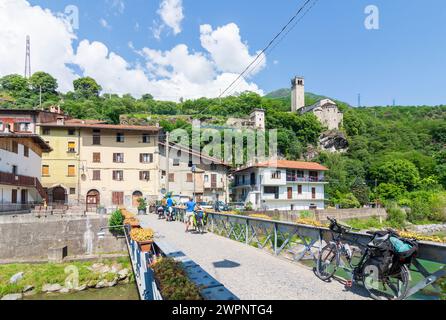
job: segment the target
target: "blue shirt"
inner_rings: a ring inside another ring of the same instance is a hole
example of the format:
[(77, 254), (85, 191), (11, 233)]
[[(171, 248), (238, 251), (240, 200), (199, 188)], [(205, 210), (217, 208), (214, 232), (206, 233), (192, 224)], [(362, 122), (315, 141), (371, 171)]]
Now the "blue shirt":
[(168, 198), (167, 201), (167, 205), (168, 207), (172, 207), (173, 205), (173, 200), (170, 198)]
[(186, 212), (193, 212), (195, 208), (196, 204), (194, 201), (188, 201), (186, 204)]

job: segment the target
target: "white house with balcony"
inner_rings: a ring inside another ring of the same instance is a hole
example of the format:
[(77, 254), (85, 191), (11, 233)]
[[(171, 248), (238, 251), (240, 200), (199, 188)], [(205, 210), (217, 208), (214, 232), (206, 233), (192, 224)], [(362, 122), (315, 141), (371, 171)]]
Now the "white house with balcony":
[(304, 162), (296, 161), (278, 160), (275, 162), (264, 162), (238, 170), (234, 173), (233, 194), (233, 200), (236, 202), (251, 203), (255, 210), (278, 210), (282, 211), (289, 210), (325, 209), (325, 186), (327, 183), (323, 174), (329, 169), (315, 162)]
[(19, 211), (25, 209), (29, 209), (29, 205), (40, 201), (44, 198), (46, 198), (46, 194), (40, 182), (41, 174), (41, 160), (42, 152), (48, 152), (52, 150), (48, 144), (37, 135), (33, 134), (22, 134), (0, 133), (0, 212), (8, 212)]

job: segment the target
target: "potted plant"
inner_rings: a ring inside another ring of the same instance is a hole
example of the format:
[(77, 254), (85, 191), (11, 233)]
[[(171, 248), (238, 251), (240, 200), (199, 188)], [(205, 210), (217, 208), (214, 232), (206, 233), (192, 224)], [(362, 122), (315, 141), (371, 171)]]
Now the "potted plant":
[(147, 212), (147, 203), (145, 199), (143, 198), (139, 198), (138, 201), (138, 215), (145, 215)]
[(140, 221), (137, 219), (133, 217), (129, 217), (124, 220), (124, 225), (128, 225), (132, 228), (130, 229), (139, 228), (140, 228)]
[(153, 230), (149, 229), (137, 228), (135, 228), (131, 230), (130, 235), (131, 239), (138, 243), (139, 247), (142, 252), (150, 252), (153, 242), (154, 234)]

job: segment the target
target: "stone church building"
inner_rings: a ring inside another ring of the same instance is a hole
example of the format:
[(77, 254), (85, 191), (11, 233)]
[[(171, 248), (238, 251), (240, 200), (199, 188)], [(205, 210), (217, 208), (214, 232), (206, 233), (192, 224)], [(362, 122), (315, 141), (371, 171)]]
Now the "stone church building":
[(301, 114), (312, 112), (319, 120), (322, 124), (330, 130), (335, 130), (339, 129), (342, 123), (343, 119), (343, 113), (339, 109), (335, 102), (329, 99), (323, 99), (319, 101), (313, 105), (309, 106), (305, 106), (305, 94), (304, 77), (295, 77), (292, 81), (292, 100), (291, 98), (292, 103), (291, 108), (292, 112), (297, 112)]

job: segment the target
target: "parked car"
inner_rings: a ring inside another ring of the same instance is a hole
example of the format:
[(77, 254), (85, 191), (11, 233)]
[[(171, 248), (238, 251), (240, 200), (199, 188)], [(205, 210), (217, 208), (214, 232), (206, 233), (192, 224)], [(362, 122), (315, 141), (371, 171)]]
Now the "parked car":
[(211, 204), (213, 203), (205, 202), (197, 202), (197, 206), (198, 205), (203, 209), (212, 209), (215, 207)]
[(220, 211), (230, 211), (230, 209), (228, 205), (222, 201), (219, 201), (213, 205), (213, 209), (216, 209), (218, 205), (219, 212)]

